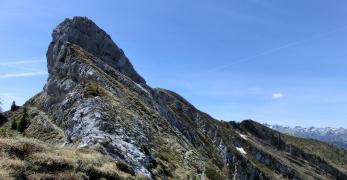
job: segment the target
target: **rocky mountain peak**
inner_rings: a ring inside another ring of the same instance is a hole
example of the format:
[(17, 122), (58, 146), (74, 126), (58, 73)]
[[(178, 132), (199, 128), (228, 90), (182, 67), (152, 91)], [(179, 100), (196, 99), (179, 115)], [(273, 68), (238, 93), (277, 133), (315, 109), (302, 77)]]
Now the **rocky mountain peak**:
[(121, 49), (116, 45), (108, 34), (100, 28), (92, 21), (86, 17), (74, 17), (71, 19), (66, 19), (61, 23), (53, 30), (52, 37), (52, 41), (49, 46), (46, 56), (47, 56), (48, 66), (48, 71), (51, 75), (60, 52), (63, 46), (68, 42), (79, 46), (93, 55), (101, 59), (105, 63), (132, 79), (134, 82), (139, 83), (146, 84), (145, 80), (136, 72), (129, 60)]
[[(6, 112), (5, 116), (8, 121), (0, 122), (0, 152), (5, 157), (0, 157), (0, 179), (37, 179), (85, 179), (200, 179), (217, 180), (235, 179), (239, 180), (258, 179), (262, 180), (273, 179), (347, 179), (347, 151), (326, 143), (294, 137), (275, 131), (252, 120), (246, 120), (240, 123), (219, 121), (196, 108), (180, 95), (172, 91), (159, 88), (152, 88), (146, 84), (142, 77), (138, 75), (124, 54), (104, 31), (86, 17), (76, 17), (63, 21), (53, 32), (53, 39), (47, 53), (49, 77), (43, 90), (25, 103), (25, 109), (20, 108), (12, 112)], [(18, 124), (23, 117), (28, 118), (28, 125), (22, 134), (18, 134), (11, 125)]]

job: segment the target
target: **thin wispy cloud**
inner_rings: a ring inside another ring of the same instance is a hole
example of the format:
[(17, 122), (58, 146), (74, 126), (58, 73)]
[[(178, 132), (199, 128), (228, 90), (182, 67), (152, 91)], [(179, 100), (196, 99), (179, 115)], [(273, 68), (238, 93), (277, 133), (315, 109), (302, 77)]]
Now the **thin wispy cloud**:
[(273, 99), (279, 99), (283, 97), (284, 96), (283, 93), (279, 92), (275, 93), (273, 93), (272, 96)]
[(326, 32), (317, 34), (300, 40), (291, 42), (278, 47), (273, 48), (259, 53), (251, 56), (235, 60), (230, 63), (219, 66), (211, 69), (210, 72), (214, 72), (219, 70), (227, 68), (236, 64), (237, 64), (254, 60), (258, 57), (264, 56), (290, 47), (296, 46), (305, 42), (307, 42), (313, 40), (320, 39), (326, 37), (326, 36), (337, 32), (342, 31), (347, 29), (347, 26), (345, 26)]
[(0, 77), (1, 79), (8, 78), (24, 77), (37, 76), (41, 75), (45, 75), (49, 74), (45, 71), (35, 71), (37, 72), (32, 72), (16, 73), (0, 74)]
[(0, 62), (0, 66), (4, 66), (15, 65), (30, 64), (36, 64), (45, 63), (45, 61), (41, 60), (24, 60), (22, 61), (14, 61)]

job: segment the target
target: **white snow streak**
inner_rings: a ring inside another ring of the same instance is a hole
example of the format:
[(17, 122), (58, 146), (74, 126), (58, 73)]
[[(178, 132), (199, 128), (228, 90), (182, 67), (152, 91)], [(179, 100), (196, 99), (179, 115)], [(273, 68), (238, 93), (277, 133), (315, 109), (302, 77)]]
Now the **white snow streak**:
[(237, 150), (242, 154), (246, 155), (247, 154), (245, 150), (241, 147), (236, 147)]
[(247, 140), (247, 136), (243, 134), (239, 134), (241, 138), (244, 138), (242, 139)]

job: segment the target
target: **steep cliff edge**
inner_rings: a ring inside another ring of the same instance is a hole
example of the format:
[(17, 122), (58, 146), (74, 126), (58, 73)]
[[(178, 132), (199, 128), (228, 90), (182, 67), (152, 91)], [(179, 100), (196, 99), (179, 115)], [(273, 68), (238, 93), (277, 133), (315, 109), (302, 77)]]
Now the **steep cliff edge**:
[[(86, 171), (73, 166), (68, 170), (72, 173), (79, 173), (81, 178), (103, 177), (107, 179), (137, 178), (164, 179), (277, 179), (285, 178), (292, 179), (316, 178), (321, 179), (346, 179), (347, 160), (346, 151), (324, 143), (287, 136), (272, 130), (253, 121), (245, 121), (241, 123), (219, 121), (200, 111), (176, 93), (163, 89), (153, 89), (146, 84), (142, 77), (138, 75), (127, 58), (106, 33), (99, 28), (89, 19), (82, 17), (64, 20), (53, 32), (53, 40), (48, 49), (47, 56), (49, 77), (43, 91), (32, 98), (24, 105), (29, 109), (30, 123), (25, 131), (25, 136), (47, 143), (62, 144), (67, 147), (80, 151), (85, 150), (102, 154), (102, 158), (123, 164), (114, 167), (127, 167), (125, 172), (117, 171), (110, 173), (95, 173), (91, 175)], [(11, 122), (21, 116), (22, 108), (14, 112), (5, 113), (9, 120), (1, 127), (14, 136), (1, 135), (2, 138), (18, 137), (16, 133), (9, 129)], [(37, 168), (21, 172), (21, 176), (33, 177), (35, 173), (61, 174), (60, 170), (44, 170)], [(23, 158), (23, 164), (30, 164), (30, 160)], [(0, 141), (0, 150), (5, 151), (7, 144), (2, 147)], [(318, 147), (322, 148), (319, 152), (311, 150)], [(117, 172), (123, 174), (116, 176)]]
[(47, 53), (48, 72), (51, 72), (52, 68), (58, 57), (60, 51), (65, 42), (69, 42), (77, 45), (84, 49), (88, 52), (99, 58), (101, 58), (104, 63), (112, 67), (118, 71), (129, 77), (134, 81), (138, 83), (145, 83), (145, 81), (134, 69), (128, 58), (125, 55), (122, 49), (121, 49), (113, 42), (111, 38), (106, 32), (101, 29), (92, 21), (85, 17), (75, 17), (71, 19), (66, 19), (55, 28), (52, 34), (52, 41), (49, 46)]

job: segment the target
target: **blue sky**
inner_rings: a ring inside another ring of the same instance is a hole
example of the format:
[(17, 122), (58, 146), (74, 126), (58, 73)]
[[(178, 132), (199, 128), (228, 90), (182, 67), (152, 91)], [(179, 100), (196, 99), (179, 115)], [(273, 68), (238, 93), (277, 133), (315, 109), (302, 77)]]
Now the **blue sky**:
[(11, 102), (15, 100), (20, 104), (42, 90), (47, 78), (45, 53), (51, 38), (50, 34), (54, 27), (66, 18), (78, 15), (89, 17), (110, 34), (114, 41), (124, 50), (136, 69), (152, 87), (160, 87), (176, 91), (200, 109), (219, 119), (226, 120), (237, 120), (250, 119), (275, 124), (287, 125), (347, 127), (347, 44), (346, 1), (338, 0), (221, 0), (217, 1), (207, 0), (175, 0), (169, 1), (155, 0), (89, 1), (81, 0), (69, 1), (65, 0), (53, 1), (42, 0), (30, 1), (0, 0), (0, 97), (3, 102), (4, 109), (8, 109)]

